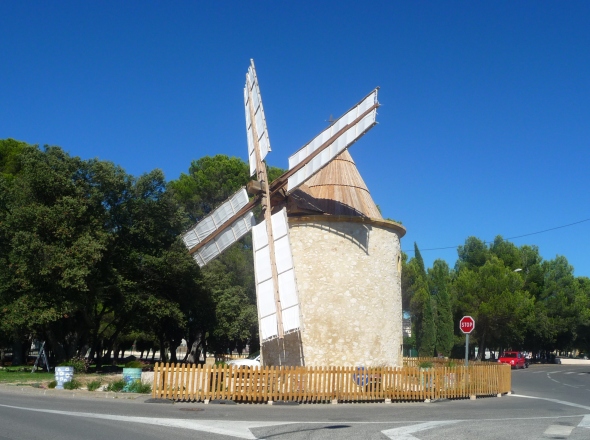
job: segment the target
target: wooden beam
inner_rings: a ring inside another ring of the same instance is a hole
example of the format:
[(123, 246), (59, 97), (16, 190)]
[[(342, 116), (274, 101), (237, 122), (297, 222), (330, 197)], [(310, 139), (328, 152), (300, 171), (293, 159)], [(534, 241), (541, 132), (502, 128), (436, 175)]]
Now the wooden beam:
[(301, 162), (293, 168), (282, 175), (271, 184), (270, 190), (271, 196), (285, 186), (288, 182), (288, 178), (290, 177), (300, 170), (323, 151), (331, 145), (344, 133), (359, 122), (371, 112), (380, 106), (380, 104), (376, 103), (364, 112), (352, 122), (346, 125)]
[(190, 249), (189, 248), (189, 253), (192, 255), (223, 232), (232, 224), (237, 220), (248, 212), (253, 209), (260, 200), (261, 196), (258, 195), (242, 208), (235, 214), (225, 222), (216, 229), (213, 233), (208, 236), (202, 241)]

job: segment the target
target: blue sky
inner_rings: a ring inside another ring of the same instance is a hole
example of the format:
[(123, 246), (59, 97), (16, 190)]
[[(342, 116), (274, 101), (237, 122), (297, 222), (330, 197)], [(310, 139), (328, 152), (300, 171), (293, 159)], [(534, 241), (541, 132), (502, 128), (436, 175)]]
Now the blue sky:
[(273, 152), (266, 158), (271, 165), (287, 168), (287, 157), (325, 128), (330, 115), (339, 116), (374, 88), (380, 85), (378, 125), (349, 150), (383, 215), (401, 221), (408, 230), (401, 248), (412, 252), (416, 241), (428, 267), (439, 257), (455, 264), (456, 248), (470, 235), (491, 241), (497, 234), (508, 238), (581, 222), (574, 225), (512, 240), (516, 245), (536, 244), (545, 260), (563, 254), (575, 268), (575, 275), (590, 276), (590, 220), (589, 146), (590, 142), (590, 1), (475, 2), (231, 1), (217, 2), (189, 1), (5, 1), (0, 2), (0, 139), (9, 137), (35, 144), (59, 145), (75, 156), (113, 161), (135, 176), (160, 167), (170, 181), (188, 170), (191, 160), (220, 153), (247, 159), (242, 90), (250, 58), (255, 59)]

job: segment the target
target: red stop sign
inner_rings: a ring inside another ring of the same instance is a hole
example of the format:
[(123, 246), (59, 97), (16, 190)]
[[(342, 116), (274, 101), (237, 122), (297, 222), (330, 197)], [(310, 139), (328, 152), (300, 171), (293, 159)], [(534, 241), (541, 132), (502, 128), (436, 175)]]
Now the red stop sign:
[(463, 333), (467, 334), (469, 334), (474, 330), (475, 324), (475, 323), (474, 319), (470, 316), (465, 316), (461, 318), (460, 323), (460, 329)]

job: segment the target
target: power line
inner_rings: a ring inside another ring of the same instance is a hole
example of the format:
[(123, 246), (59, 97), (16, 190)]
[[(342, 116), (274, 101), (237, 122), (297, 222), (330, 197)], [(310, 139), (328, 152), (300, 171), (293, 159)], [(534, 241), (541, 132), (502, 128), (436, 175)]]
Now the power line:
[[(568, 224), (547, 229), (535, 232), (504, 238), (507, 240), (515, 239), (524, 237), (543, 233), (572, 226), (589, 221), (590, 221), (590, 218)], [(462, 245), (458, 245), (454, 246), (451, 246), (434, 248), (420, 249), (420, 252), (425, 251), (442, 250), (451, 249), (455, 249)], [(402, 250), (405, 252), (414, 252), (413, 248), (412, 250)], [(491, 241), (484, 241), (485, 245), (493, 242)]]

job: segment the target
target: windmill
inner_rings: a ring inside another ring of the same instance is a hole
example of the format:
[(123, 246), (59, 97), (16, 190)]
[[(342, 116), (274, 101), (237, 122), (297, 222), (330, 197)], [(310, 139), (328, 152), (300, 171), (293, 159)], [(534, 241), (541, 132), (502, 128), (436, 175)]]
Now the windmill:
[[(271, 150), (258, 81), (252, 59), (246, 77), (244, 96), (250, 175), (256, 175), (256, 180), (248, 183), (248, 189), (242, 188), (182, 236), (183, 240), (196, 262), (202, 267), (246, 234), (252, 230), (257, 300), (261, 346), (263, 342), (276, 339), (280, 344), (287, 335), (301, 330), (300, 307), (288, 226), (287, 213), (289, 198), (294, 196), (297, 189), (322, 169), (376, 124), (376, 111), (379, 106), (377, 99), (377, 87), (359, 102), (289, 158), (289, 170), (270, 184), (263, 160)], [(257, 206), (261, 206), (264, 220), (255, 226), (253, 211)], [(248, 193), (254, 196), (250, 201)]]

